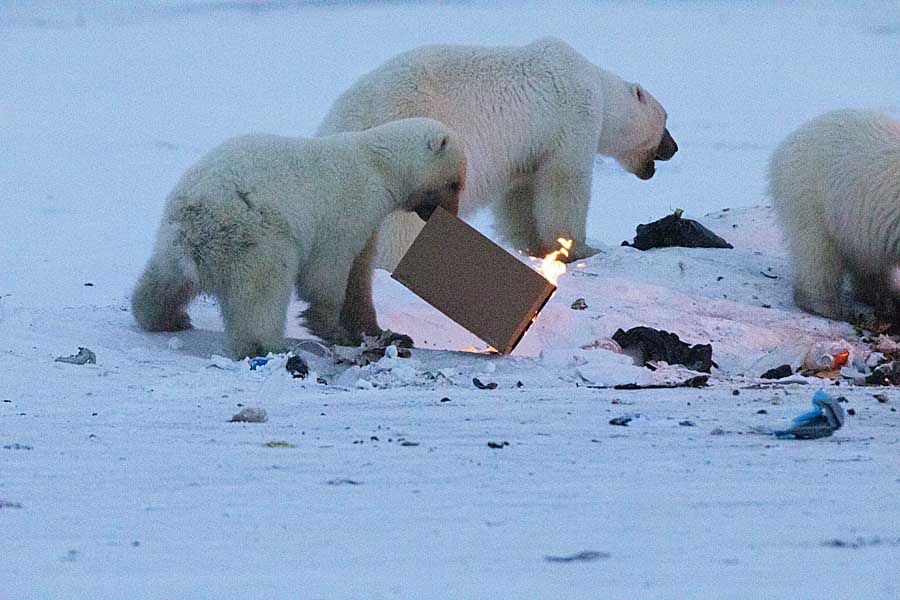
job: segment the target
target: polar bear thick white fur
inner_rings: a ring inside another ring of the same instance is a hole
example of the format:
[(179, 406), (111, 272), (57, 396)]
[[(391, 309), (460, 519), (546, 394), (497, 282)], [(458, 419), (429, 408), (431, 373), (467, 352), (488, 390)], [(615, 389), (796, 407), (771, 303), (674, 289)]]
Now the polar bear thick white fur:
[(855, 316), (852, 304), (841, 299), (845, 275), (849, 275), (857, 299), (875, 308), (876, 313), (895, 320), (900, 316), (900, 277), (900, 122), (882, 114), (855, 110), (842, 110), (825, 114), (803, 125), (783, 142), (770, 159), (769, 191), (788, 243), (793, 265), (794, 298), (798, 306), (808, 311), (835, 319), (852, 320)]
[[(262, 355), (282, 350), (286, 313), (292, 289), (310, 305), (303, 315), (310, 331), (323, 339), (342, 344), (359, 344), (363, 335), (380, 335), (371, 293), (371, 275), (374, 247), (368, 242), (387, 214), (395, 210), (412, 211), (426, 220), (438, 205), (456, 214), (465, 175), (465, 156), (457, 135), (446, 126), (429, 118), (402, 119), (367, 131), (311, 139), (256, 135), (232, 139), (212, 151), (183, 176), (168, 198), (153, 254), (132, 296), (133, 313), (142, 328), (152, 331), (178, 331), (192, 326), (185, 308), (199, 292), (217, 297), (232, 350), (237, 357)], [(412, 343), (407, 336), (398, 336), (400, 342)]]
[[(654, 160), (669, 160), (678, 147), (666, 128), (667, 113), (656, 99), (643, 88), (595, 66), (566, 43), (549, 37), (521, 47), (425, 46), (400, 54), (360, 79), (336, 100), (317, 131), (318, 135), (365, 129), (399, 118), (418, 116), (434, 118), (454, 128), (463, 140), (469, 167), (468, 186), (461, 198), (460, 214), (467, 217), (481, 207), (492, 206), (498, 233), (516, 248), (538, 257), (557, 249), (559, 236), (575, 240), (568, 260), (582, 259), (597, 252), (585, 243), (594, 154), (614, 157), (626, 170), (646, 180), (655, 174)], [(424, 224), (411, 215), (391, 215), (381, 229), (378, 266), (392, 270)]]

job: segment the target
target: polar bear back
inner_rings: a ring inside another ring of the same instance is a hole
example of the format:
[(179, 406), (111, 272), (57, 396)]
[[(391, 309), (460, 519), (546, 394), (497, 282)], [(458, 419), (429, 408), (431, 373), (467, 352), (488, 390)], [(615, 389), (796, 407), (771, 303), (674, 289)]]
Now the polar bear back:
[(316, 134), (326, 135), (341, 131), (366, 129), (392, 120), (414, 116), (425, 116), (443, 122), (458, 132), (464, 143), (469, 166), (467, 189), (461, 200), (464, 213), (495, 201), (517, 172), (529, 172), (553, 141), (561, 139), (574, 122), (579, 124), (578, 136), (593, 150), (597, 144), (603, 111), (602, 76), (600, 70), (562, 41), (546, 38), (522, 47), (487, 47), (442, 45), (421, 47), (399, 55), (359, 80), (337, 99)]

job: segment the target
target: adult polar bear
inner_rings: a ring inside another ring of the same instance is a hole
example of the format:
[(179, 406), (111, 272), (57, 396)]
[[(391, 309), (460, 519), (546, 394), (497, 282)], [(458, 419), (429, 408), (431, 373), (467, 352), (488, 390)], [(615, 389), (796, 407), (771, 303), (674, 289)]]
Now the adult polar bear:
[[(282, 351), (285, 319), (292, 288), (310, 305), (303, 315), (311, 332), (329, 342), (359, 344), (363, 335), (380, 335), (371, 295), (372, 246), (368, 243), (386, 215), (395, 210), (413, 211), (426, 220), (438, 205), (455, 213), (465, 176), (465, 158), (461, 143), (448, 127), (429, 118), (399, 120), (370, 130), (312, 139), (257, 135), (235, 138), (213, 150), (183, 176), (168, 198), (153, 254), (132, 296), (133, 313), (140, 326), (149, 331), (175, 331), (192, 327), (186, 309), (194, 296), (205, 291), (218, 298), (232, 350), (238, 358)], [(397, 336), (397, 341), (412, 344), (408, 336)]]
[(900, 320), (900, 122), (883, 114), (854, 110), (841, 110), (824, 114), (803, 125), (786, 139), (772, 155), (769, 173), (769, 191), (792, 255), (795, 301), (802, 309), (835, 319), (852, 320), (856, 315), (852, 305), (841, 301), (845, 275), (850, 275), (857, 298), (874, 307), (881, 317)]
[[(335, 101), (316, 135), (365, 129), (396, 119), (415, 116), (431, 117), (450, 126), (462, 137), (468, 161), (467, 187), (460, 200), (461, 216), (470, 215), (480, 207), (493, 206), (498, 233), (516, 248), (538, 257), (558, 248), (557, 237), (575, 240), (568, 260), (584, 258), (597, 252), (585, 243), (594, 153), (610, 156), (642, 180), (654, 175), (654, 160), (669, 160), (678, 147), (666, 128), (666, 112), (655, 98), (639, 86), (597, 67), (561, 40), (546, 38), (521, 47), (424, 46), (399, 55), (363, 77)], [(385, 221), (379, 237), (379, 266), (392, 270), (423, 225), (412, 215), (394, 214)]]

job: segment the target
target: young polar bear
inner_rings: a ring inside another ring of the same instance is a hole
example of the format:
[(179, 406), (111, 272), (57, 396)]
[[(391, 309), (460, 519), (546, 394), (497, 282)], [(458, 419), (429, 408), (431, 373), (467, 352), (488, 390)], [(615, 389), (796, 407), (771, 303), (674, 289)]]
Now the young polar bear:
[[(318, 130), (318, 135), (369, 128), (402, 117), (422, 116), (437, 119), (456, 130), (464, 142), (469, 168), (468, 184), (459, 208), (464, 216), (491, 205), (499, 234), (516, 248), (540, 257), (558, 248), (557, 237), (574, 239), (568, 260), (582, 259), (597, 252), (585, 243), (594, 154), (610, 156), (641, 179), (649, 179), (655, 172), (654, 160), (669, 160), (678, 147), (666, 128), (666, 111), (645, 89), (597, 67), (564, 42), (548, 37), (522, 47), (424, 46), (396, 56), (361, 79), (336, 100)], [(392, 270), (423, 225), (411, 215), (392, 215), (381, 229), (378, 265)]]
[(426, 220), (438, 205), (456, 214), (465, 175), (464, 151), (453, 130), (429, 118), (399, 120), (367, 131), (312, 139), (257, 135), (235, 138), (213, 150), (183, 176), (168, 198), (154, 251), (132, 297), (133, 313), (140, 326), (149, 331), (176, 331), (191, 327), (186, 307), (198, 293), (209, 293), (219, 300), (227, 336), (236, 357), (263, 355), (283, 349), (284, 328), (292, 287), (309, 306), (304, 315), (309, 331), (327, 341), (357, 345), (363, 334), (380, 335), (371, 295), (372, 245), (367, 243), (386, 215), (395, 210), (412, 211)]
[(795, 303), (805, 310), (835, 319), (852, 320), (855, 316), (851, 307), (840, 299), (845, 274), (849, 274), (858, 299), (872, 306), (885, 317), (895, 319), (900, 316), (898, 268), (900, 264), (900, 122), (878, 113), (843, 110), (825, 114), (803, 125), (783, 142), (770, 159), (769, 190), (786, 236), (793, 262)]

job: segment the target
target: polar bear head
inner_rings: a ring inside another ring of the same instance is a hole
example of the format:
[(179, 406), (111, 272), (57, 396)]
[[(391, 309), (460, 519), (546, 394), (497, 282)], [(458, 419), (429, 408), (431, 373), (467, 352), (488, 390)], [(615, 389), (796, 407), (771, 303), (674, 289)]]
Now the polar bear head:
[(598, 147), (598, 153), (612, 156), (628, 171), (645, 180), (651, 178), (655, 172), (655, 161), (667, 161), (678, 151), (678, 146), (666, 127), (667, 113), (660, 103), (639, 84), (619, 80), (614, 95), (607, 94), (603, 122)]
[(465, 187), (466, 171), (466, 160), (462, 142), (454, 131), (436, 120), (425, 118), (411, 118), (397, 121), (403, 141), (405, 190), (399, 209), (414, 213), (426, 221), (439, 205), (455, 215), (458, 211), (460, 194)]

